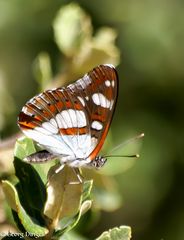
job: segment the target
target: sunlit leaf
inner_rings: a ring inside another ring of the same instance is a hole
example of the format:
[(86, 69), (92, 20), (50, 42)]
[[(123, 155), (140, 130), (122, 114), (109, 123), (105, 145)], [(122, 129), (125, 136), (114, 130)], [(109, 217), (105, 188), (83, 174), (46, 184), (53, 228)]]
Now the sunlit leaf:
[(55, 39), (57, 44), (63, 53), (67, 55), (68, 56), (72, 56), (76, 54), (79, 50), (84, 41), (91, 35), (91, 30), (92, 28), (90, 19), (85, 12), (81, 9), (79, 5), (75, 3), (71, 3), (71, 4), (65, 6), (60, 9), (56, 17), (53, 25), (54, 29)]
[(92, 202), (93, 201), (88, 200), (86, 201), (85, 201), (81, 204), (80, 209), (76, 216), (72, 219), (71, 220), (71, 224), (68, 226), (67, 226), (61, 230), (56, 231), (54, 235), (56, 237), (62, 236), (65, 233), (69, 231), (75, 227), (79, 221), (82, 215), (91, 208)]
[(6, 196), (8, 202), (13, 210), (17, 212), (19, 219), (20, 219), (23, 226), (26, 230), (27, 231), (31, 233), (36, 235), (43, 236), (47, 234), (48, 233), (48, 229), (45, 228), (33, 222), (33, 221), (22, 206), (20, 202), (18, 194), (16, 189), (10, 182), (6, 181), (2, 181), (3, 190)]
[(27, 156), (37, 151), (36, 150), (36, 149), (32, 139), (28, 138), (23, 136), (24, 137), (20, 137), (22, 138), (17, 139), (14, 150), (14, 156), (20, 159), (24, 159)]
[(109, 230), (110, 231), (105, 231), (101, 236), (96, 239), (97, 240), (130, 240), (131, 238), (131, 228), (127, 226), (120, 226), (119, 228), (117, 227), (114, 228)]
[(16, 203), (15, 195), (17, 194), (16, 190), (12, 184), (8, 181), (2, 181), (2, 185), (4, 193), (5, 193), (6, 199), (9, 205), (12, 209), (16, 211), (17, 210)]
[(73, 61), (72, 66), (75, 71), (80, 73), (88, 71), (88, 70), (97, 65), (101, 64), (110, 63), (116, 66), (119, 64), (120, 53), (118, 48), (116, 47), (115, 43), (115, 39), (117, 35), (115, 31), (111, 28), (104, 27), (104, 28), (99, 29), (99, 30), (95, 36), (89, 41), (84, 42), (83, 46), (81, 47), (81, 51), (79, 52), (77, 56), (74, 57)]
[[(24, 160), (25, 157), (31, 155), (31, 154), (36, 152), (38, 148), (39, 151), (39, 147), (38, 146), (34, 144), (33, 140), (24, 136), (20, 138), (16, 141), (14, 152), (15, 157), (16, 157), (19, 159)], [(39, 173), (39, 175), (44, 183), (46, 183), (47, 179), (47, 173), (49, 169), (55, 163), (54, 161), (50, 161), (50, 162), (43, 164), (39, 164), (35, 163), (30, 165)]]
[(56, 231), (53, 235), (58, 237), (61, 236), (65, 233), (69, 231), (75, 227), (79, 221), (82, 215), (88, 211), (91, 207), (92, 203), (92, 201), (88, 199), (92, 186), (93, 181), (84, 181), (83, 185), (83, 189), (82, 191), (80, 205), (78, 209), (78, 213), (75, 216), (71, 217), (67, 217), (63, 218), (60, 222), (60, 230)]
[(47, 199), (44, 210), (44, 213), (46, 216), (57, 224), (59, 220), (59, 219), (77, 214), (80, 204), (81, 197), (82, 191), (83, 186), (82, 185), (77, 178), (76, 174), (74, 173), (72, 169), (66, 166), (60, 171), (57, 173), (55, 172), (58, 167), (59, 166), (55, 166), (50, 169), (48, 176), (47, 193)]
[(89, 181), (84, 181), (83, 186), (82, 201), (84, 201), (88, 199), (90, 195), (92, 188), (93, 184), (93, 180), (87, 180)]

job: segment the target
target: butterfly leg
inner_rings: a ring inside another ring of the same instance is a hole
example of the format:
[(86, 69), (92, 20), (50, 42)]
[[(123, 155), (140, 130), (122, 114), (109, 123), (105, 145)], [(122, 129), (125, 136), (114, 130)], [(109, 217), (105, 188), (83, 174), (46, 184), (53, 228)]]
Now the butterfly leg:
[(65, 164), (63, 164), (59, 166), (55, 171), (55, 173), (58, 173), (64, 168)]
[[(69, 184), (79, 184), (83, 183), (83, 181), (84, 177), (83, 177), (81, 172), (79, 168), (72, 168), (73, 171), (77, 177), (79, 181), (70, 182)], [(59, 166), (55, 171), (56, 175), (58, 173), (64, 168), (65, 164), (63, 164)]]
[(84, 177), (83, 177), (80, 169), (78, 168), (72, 168), (73, 171), (76, 175), (79, 181), (77, 182), (70, 182), (70, 184), (79, 184), (83, 183)]

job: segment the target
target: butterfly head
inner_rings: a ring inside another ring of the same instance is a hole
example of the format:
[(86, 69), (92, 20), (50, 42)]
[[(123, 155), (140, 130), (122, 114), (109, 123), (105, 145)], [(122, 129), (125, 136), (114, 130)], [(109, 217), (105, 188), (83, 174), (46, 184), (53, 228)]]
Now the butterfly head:
[(91, 166), (89, 167), (92, 167), (96, 169), (100, 169), (106, 162), (107, 160), (108, 159), (102, 156), (98, 156), (94, 158), (95, 159), (91, 161), (89, 165)]

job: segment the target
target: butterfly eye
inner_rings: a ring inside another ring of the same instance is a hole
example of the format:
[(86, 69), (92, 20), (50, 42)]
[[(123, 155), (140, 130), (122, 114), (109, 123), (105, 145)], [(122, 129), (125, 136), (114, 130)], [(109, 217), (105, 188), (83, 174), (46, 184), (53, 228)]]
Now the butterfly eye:
[(97, 156), (93, 161), (90, 161), (92, 162), (88, 165), (94, 168), (99, 169), (106, 163), (107, 159), (106, 158), (101, 156)]

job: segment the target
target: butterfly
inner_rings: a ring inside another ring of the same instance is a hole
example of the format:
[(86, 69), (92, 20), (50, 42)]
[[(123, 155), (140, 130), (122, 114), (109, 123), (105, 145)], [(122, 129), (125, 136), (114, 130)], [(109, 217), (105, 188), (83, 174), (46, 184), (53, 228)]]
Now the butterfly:
[(60, 160), (61, 166), (66, 164), (74, 168), (87, 167), (92, 167), (97, 169), (103, 166), (107, 158), (97, 155), (102, 147), (108, 132), (113, 116), (117, 100), (118, 90), (118, 76), (114, 67), (109, 64), (105, 65), (99, 65), (75, 82), (65, 87), (45, 91), (29, 100), (24, 106), (21, 111), (18, 118), (18, 125), (24, 134), (33, 140), (44, 149), (27, 157), (26, 160), (31, 163), (42, 163), (56, 158)]

